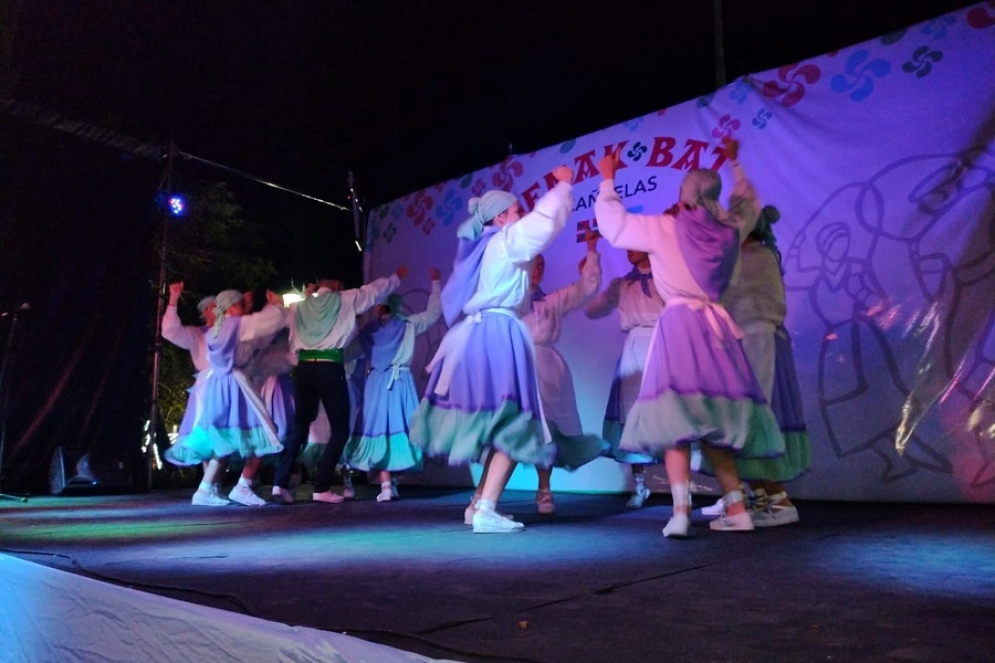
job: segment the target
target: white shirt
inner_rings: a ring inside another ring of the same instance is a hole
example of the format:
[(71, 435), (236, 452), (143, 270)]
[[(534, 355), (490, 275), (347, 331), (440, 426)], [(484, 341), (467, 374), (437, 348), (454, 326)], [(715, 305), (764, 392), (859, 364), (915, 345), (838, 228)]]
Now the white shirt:
[(489, 241), (483, 256), (479, 280), (476, 291), (463, 308), (464, 313), (471, 315), (487, 308), (505, 308), (515, 310), (519, 317), (528, 311), (530, 287), (529, 262), (549, 246), (564, 226), (572, 207), (571, 184), (561, 181), (538, 201), (535, 208), (516, 222), (503, 227)]

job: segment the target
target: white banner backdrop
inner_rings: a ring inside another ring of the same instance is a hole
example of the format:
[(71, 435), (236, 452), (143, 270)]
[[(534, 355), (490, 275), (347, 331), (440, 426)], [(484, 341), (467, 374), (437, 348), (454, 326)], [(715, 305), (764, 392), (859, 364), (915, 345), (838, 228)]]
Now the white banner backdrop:
[[(729, 135), (741, 141), (740, 160), (764, 203), (778, 206), (782, 219), (776, 226), (788, 293), (788, 328), (792, 336), (813, 453), (812, 469), (789, 488), (794, 496), (813, 499), (895, 501), (995, 502), (995, 29), (995, 2), (985, 2), (840, 51), (739, 79), (711, 94), (531, 154), (515, 155), (498, 164), (411, 194), (372, 211), (367, 228), (367, 277), (381, 276), (406, 263), (412, 273), (402, 286), (407, 311), (421, 310), (427, 296), (429, 266), (451, 272), (458, 224), (466, 218), (468, 199), (494, 187), (514, 192), (527, 209), (552, 185), (550, 170), (563, 163), (575, 168), (574, 209), (566, 229), (548, 250), (544, 289), (548, 292), (576, 280), (584, 230), (594, 224), (593, 208), (599, 178), (595, 165), (601, 156), (621, 146), (624, 165), (615, 183), (631, 211), (660, 212), (676, 201), (679, 181), (690, 167), (713, 168), (731, 185), (730, 170), (719, 155), (720, 139)], [(600, 432), (611, 377), (623, 340), (616, 316), (590, 321), (581, 311), (568, 318), (559, 348), (573, 371), (583, 424), (588, 431)], [(554, 490), (620, 491), (626, 488), (627, 469), (601, 458), (575, 473), (554, 472)], [(442, 321), (420, 339), (413, 372), (422, 387), (425, 366), (446, 330)], [(469, 470), (430, 463), (421, 480), (441, 484), (469, 484)], [(630, 270), (624, 253), (600, 241), (605, 282)], [(534, 488), (534, 471), (519, 467), (510, 487)]]

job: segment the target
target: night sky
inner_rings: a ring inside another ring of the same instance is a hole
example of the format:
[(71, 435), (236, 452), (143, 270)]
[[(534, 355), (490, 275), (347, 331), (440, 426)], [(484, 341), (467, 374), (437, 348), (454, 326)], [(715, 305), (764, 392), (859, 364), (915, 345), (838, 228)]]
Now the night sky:
[[(502, 160), (510, 150), (525, 154), (707, 93), (717, 88), (713, 2), (697, 0), (677, 9), (675, 2), (482, 2), (435, 0), (209, 1), (35, 0), (20, 13), (9, 56), (16, 79), (9, 97), (158, 145), (173, 139), (180, 150), (333, 202), (347, 204), (346, 175), (352, 169), (365, 209)], [(822, 3), (775, 0), (729, 0), (722, 2), (726, 80), (823, 54), (973, 3), (950, 0), (883, 2), (848, 0)], [(292, 251), (272, 240), (280, 268), (290, 273), (311, 270), (313, 246), (349, 242), (352, 216), (208, 167), (181, 161), (175, 171), (180, 186), (202, 179), (230, 181), (246, 217), (270, 229), (273, 239), (289, 228)], [(111, 148), (95, 143), (78, 148), (104, 153)]]

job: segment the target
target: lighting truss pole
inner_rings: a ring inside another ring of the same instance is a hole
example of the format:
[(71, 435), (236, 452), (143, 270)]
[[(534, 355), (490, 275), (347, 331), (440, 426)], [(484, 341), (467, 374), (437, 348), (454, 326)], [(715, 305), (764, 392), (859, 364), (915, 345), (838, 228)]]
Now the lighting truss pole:
[[(166, 263), (169, 214), (160, 200), (158, 204), (161, 226), (157, 303), (153, 349), (151, 388), (151, 401), (147, 439), (145, 452), (146, 462), (146, 488), (151, 490), (153, 469), (156, 459), (156, 442), (159, 421), (158, 398), (160, 365), (162, 341), (161, 336), (166, 290)], [(171, 141), (166, 158), (166, 164), (160, 192), (171, 193), (173, 163), (176, 150)]]

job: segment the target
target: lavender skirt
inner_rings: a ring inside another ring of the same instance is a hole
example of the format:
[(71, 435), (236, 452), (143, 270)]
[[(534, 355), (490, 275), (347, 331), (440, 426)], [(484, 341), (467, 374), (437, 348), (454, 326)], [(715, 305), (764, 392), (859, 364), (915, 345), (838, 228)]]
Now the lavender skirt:
[(210, 368), (197, 401), (197, 415), (189, 433), (180, 436), (164, 455), (167, 460), (178, 465), (194, 465), (213, 458), (222, 458), (234, 455), (244, 458), (278, 453), (283, 449), (273, 424), (261, 400), (241, 373), (235, 372), (219, 374)]
[(406, 471), (420, 471), (422, 467), (422, 449), (410, 443), (408, 434), (411, 420), (418, 405), (417, 393), (410, 371), (403, 368), (391, 384), (391, 370), (372, 370), (367, 377), (358, 430), (354, 429), (343, 455), (345, 464), (356, 470), (401, 472)]
[(705, 310), (695, 310), (685, 304), (666, 307), (657, 322), (638, 399), (628, 416), (620, 445), (621, 450), (644, 453), (659, 459), (669, 449), (698, 443), (730, 450), (741, 458), (770, 458), (782, 456), (785, 450), (784, 440), (773, 414), (755, 378), (740, 344), (728, 322), (721, 316), (713, 317), (711, 323)]
[[(471, 325), (464, 351), (444, 357), (434, 365), (425, 393), (411, 422), (410, 441), (433, 457), (447, 457), (451, 466), (479, 462), (490, 449), (503, 452), (517, 462), (550, 466), (554, 460), (555, 446), (546, 443), (546, 430), (541, 419), (534, 353), (528, 331), (520, 321), (506, 314), (483, 312), (478, 323), (468, 318), (452, 328), (450, 334), (461, 325)], [(440, 395), (435, 392), (448, 361), (452, 374), (448, 392)]]

